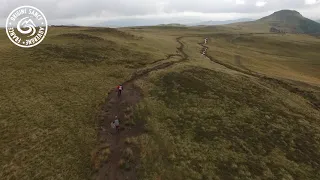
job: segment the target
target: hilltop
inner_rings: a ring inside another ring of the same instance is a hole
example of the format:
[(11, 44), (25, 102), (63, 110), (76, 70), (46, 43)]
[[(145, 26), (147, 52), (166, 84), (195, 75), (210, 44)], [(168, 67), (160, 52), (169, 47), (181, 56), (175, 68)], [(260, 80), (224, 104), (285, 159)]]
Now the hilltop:
[(320, 24), (316, 22), (302, 16), (299, 12), (290, 10), (282, 10), (277, 12), (276, 12), (266, 17), (259, 19), (258, 22), (263, 22), (275, 27), (285, 30), (289, 32), (311, 33), (315, 33), (320, 32)]
[(236, 26), (241, 28), (244, 30), (249, 30), (265, 32), (269, 31), (276, 32), (299, 33), (303, 33), (310, 34), (319, 33), (320, 31), (320, 24), (317, 22), (309, 19), (300, 14), (298, 11), (292, 10), (280, 10), (270, 15), (257, 20), (256, 21), (248, 22), (233, 24), (230, 26)]

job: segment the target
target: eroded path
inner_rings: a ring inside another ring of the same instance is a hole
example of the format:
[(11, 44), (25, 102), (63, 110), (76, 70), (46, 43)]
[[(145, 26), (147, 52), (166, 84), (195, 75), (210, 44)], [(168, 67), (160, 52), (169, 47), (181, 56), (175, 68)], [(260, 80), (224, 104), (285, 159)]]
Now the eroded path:
[[(94, 179), (101, 180), (107, 180), (138, 179), (134, 168), (128, 168), (125, 170), (120, 167), (120, 162), (123, 156), (126, 156), (126, 149), (128, 145), (125, 142), (127, 138), (139, 136), (144, 133), (144, 122), (132, 122), (133, 114), (133, 108), (143, 97), (141, 89), (134, 84), (135, 81), (149, 74), (150, 72), (162, 69), (167, 68), (173, 65), (187, 60), (188, 58), (187, 54), (183, 51), (184, 45), (181, 41), (182, 37), (177, 37), (176, 42), (180, 45), (177, 49), (180, 55), (169, 55), (166, 60), (170, 59), (172, 57), (177, 56), (182, 57), (177, 61), (171, 61), (138, 71), (133, 74), (132, 78), (124, 83), (123, 84), (124, 89), (122, 94), (119, 98), (115, 89), (110, 91), (101, 109), (101, 112), (98, 118), (98, 140), (100, 145), (92, 155), (92, 160), (97, 171), (94, 176)], [(115, 120), (115, 116), (119, 117), (121, 129), (120, 133), (116, 133), (115, 129), (111, 129), (110, 123)], [(137, 162), (137, 157), (133, 157), (131, 164), (135, 166)], [(132, 152), (134, 156), (138, 156), (136, 152)]]

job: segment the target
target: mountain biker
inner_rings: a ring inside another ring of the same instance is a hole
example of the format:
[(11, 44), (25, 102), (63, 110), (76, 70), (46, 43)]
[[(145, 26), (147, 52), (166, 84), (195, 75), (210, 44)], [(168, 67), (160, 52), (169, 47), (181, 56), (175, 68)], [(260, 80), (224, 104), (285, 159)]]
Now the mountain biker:
[(114, 124), (116, 128), (117, 132), (121, 131), (120, 130), (120, 125), (119, 120), (117, 116), (115, 116), (115, 119)]
[(117, 88), (118, 92), (118, 96), (120, 96), (122, 92), (123, 88), (122, 84), (121, 86), (120, 84)]
[[(111, 128), (114, 129), (117, 127), (115, 126), (115, 122), (113, 121), (111, 122)], [(114, 131), (112, 130), (112, 131)], [(113, 133), (111, 132), (113, 134)]]

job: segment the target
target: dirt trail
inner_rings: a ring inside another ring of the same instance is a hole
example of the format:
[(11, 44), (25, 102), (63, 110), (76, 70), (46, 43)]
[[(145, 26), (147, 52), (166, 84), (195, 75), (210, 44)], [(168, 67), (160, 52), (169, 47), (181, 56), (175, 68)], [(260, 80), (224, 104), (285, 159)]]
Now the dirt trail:
[[(139, 102), (142, 97), (141, 90), (132, 83), (131, 82), (127, 82), (123, 84), (124, 88), (122, 95), (118, 98), (117, 93), (115, 90), (110, 93), (107, 99), (106, 103), (103, 107), (103, 116), (99, 123), (101, 127), (99, 134), (99, 139), (102, 144), (101, 148), (107, 143), (111, 152), (109, 161), (103, 165), (99, 172), (98, 179), (125, 179), (123, 175), (119, 174), (118, 169), (119, 169), (118, 164), (122, 155), (122, 151), (125, 147), (125, 143), (124, 141), (126, 137), (131, 137), (139, 135), (143, 132), (143, 123), (138, 122), (134, 128), (124, 127), (125, 119), (129, 120), (126, 118), (132, 116), (132, 110), (128, 109), (133, 106)], [(110, 124), (115, 118), (115, 116), (118, 116), (122, 128), (120, 133), (116, 133), (115, 130), (110, 128)], [(130, 173), (126, 174), (131, 176), (129, 177), (134, 177), (134, 174)]]
[[(182, 37), (177, 37), (176, 42), (180, 45), (177, 49), (180, 55), (168, 55), (165, 61), (175, 56), (179, 56), (182, 58), (177, 61), (167, 62), (135, 72), (130, 79), (123, 84), (124, 89), (122, 94), (119, 98), (117, 95), (116, 89), (110, 91), (106, 99), (104, 104), (101, 108), (101, 112), (98, 118), (98, 140), (100, 144), (93, 155), (92, 161), (95, 162), (102, 156), (103, 150), (109, 147), (110, 151), (109, 159), (100, 166), (98, 167), (98, 171), (94, 175), (94, 179), (101, 180), (119, 180), (128, 179), (133, 180), (138, 179), (133, 167), (132, 169), (126, 171), (119, 168), (119, 161), (121, 160), (123, 151), (128, 147), (125, 142), (126, 138), (135, 137), (144, 133), (144, 122), (135, 122), (134, 126), (125, 126), (125, 121), (129, 122), (133, 114), (133, 108), (143, 97), (141, 89), (134, 85), (134, 81), (147, 75), (151, 72), (169, 67), (177, 63), (183, 62), (188, 59), (188, 55), (183, 51), (184, 45), (181, 41)], [(111, 129), (110, 123), (115, 119), (115, 115), (119, 117), (121, 129), (120, 133), (116, 133), (115, 129)], [(134, 152), (134, 159), (138, 156), (138, 152)], [(136, 161), (132, 164), (136, 166)]]
[[(280, 86), (283, 88), (287, 89), (290, 92), (300, 96), (307, 100), (314, 109), (319, 110), (320, 110), (320, 102), (315, 96), (312, 92), (307, 91), (299, 89), (300, 88), (295, 87), (288, 83), (279, 79), (274, 78), (266, 76), (266, 75), (253, 71), (245, 67), (246, 68), (236, 67), (231, 65), (220, 61), (211, 56), (206, 53), (205, 56), (211, 61), (221, 65), (229, 69), (240, 72), (244, 74), (256, 77), (261, 79), (262, 80), (267, 81), (278, 84)], [(207, 43), (203, 42), (205, 43), (200, 43), (200, 44), (206, 51), (210, 48), (204, 44), (208, 44)], [(244, 34), (239, 34), (242, 35)]]
[(209, 49), (205, 46), (203, 45), (207, 44), (208, 40), (208, 38), (205, 38), (204, 41), (204, 43), (199, 43), (199, 44), (204, 47), (202, 48), (201, 53), (202, 55), (206, 55), (207, 49)]

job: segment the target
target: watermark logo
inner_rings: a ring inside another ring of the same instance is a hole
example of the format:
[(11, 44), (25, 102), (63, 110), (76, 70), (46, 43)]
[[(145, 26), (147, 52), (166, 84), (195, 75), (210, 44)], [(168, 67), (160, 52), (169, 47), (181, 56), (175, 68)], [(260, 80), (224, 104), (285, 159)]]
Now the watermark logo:
[(34, 7), (30, 6), (20, 6), (12, 11), (9, 15), (6, 22), (6, 32), (10, 40), (15, 44), (20, 47), (27, 48), (33, 47), (39, 44), (45, 37), (47, 33), (48, 27), (46, 18), (42, 12), (38, 9)]

